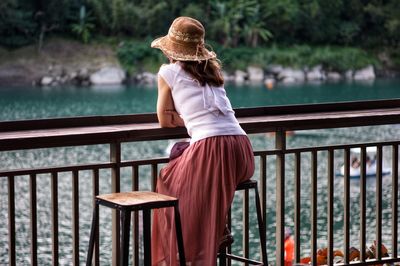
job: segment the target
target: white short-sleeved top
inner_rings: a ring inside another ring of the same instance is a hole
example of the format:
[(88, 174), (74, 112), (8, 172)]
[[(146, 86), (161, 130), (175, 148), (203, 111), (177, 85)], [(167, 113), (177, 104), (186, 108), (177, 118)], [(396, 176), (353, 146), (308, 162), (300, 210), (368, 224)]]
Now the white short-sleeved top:
[(166, 64), (161, 66), (158, 74), (162, 77), (171, 89), (173, 99), (176, 110), (182, 118), (187, 129), (188, 133), (191, 138), (191, 143), (208, 137), (224, 135), (247, 135), (240, 126), (235, 116), (230, 102), (226, 95), (225, 90), (223, 86), (217, 87), (207, 85), (201, 86), (199, 82), (182, 69), (179, 63), (172, 64)]

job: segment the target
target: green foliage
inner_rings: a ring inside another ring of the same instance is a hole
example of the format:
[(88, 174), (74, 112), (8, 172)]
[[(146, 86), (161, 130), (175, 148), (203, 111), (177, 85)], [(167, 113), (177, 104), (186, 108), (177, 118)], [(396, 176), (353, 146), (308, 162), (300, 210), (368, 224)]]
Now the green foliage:
[[(130, 73), (134, 73), (141, 70), (151, 70), (155, 73), (157, 67), (158, 67), (166, 60), (161, 51), (154, 49), (150, 47), (150, 41), (143, 42), (135, 41), (128, 41), (128, 42), (121, 43), (117, 49), (117, 55), (119, 60), (124, 68)], [(142, 69), (140, 68), (145, 65), (147, 69)]]
[[(262, 66), (269, 63), (277, 63), (285, 65), (312, 65), (321, 62), (329, 68), (340, 70), (347, 68), (356, 68), (367, 63), (376, 63), (375, 59), (368, 59), (370, 55), (359, 49), (345, 48), (350, 46), (371, 49), (387, 47), (397, 51), (400, 46), (400, 1), (396, 0), (236, 0), (199, 0), (195, 2), (188, 0), (58, 0), (0, 0), (0, 45), (12, 48), (35, 42), (41, 47), (47, 36), (57, 34), (68, 35), (72, 33), (84, 42), (94, 39), (98, 40), (106, 36), (118, 43), (123, 39), (145, 40), (154, 38), (165, 34), (174, 18), (184, 15), (197, 18), (205, 25), (207, 41), (212, 41), (227, 66), (246, 67), (249, 62)], [(140, 42), (128, 42), (118, 48), (118, 55), (124, 65), (133, 70), (138, 68), (134, 64), (143, 64), (150, 67), (161, 61), (159, 53)], [(81, 6), (84, 3), (86, 9), (83, 15)], [(270, 45), (271, 40), (279, 46)]]
[(81, 6), (79, 14), (79, 23), (72, 24), (71, 27), (72, 32), (76, 34), (83, 42), (84, 43), (88, 43), (89, 40), (91, 36), (91, 32), (92, 32), (94, 28), (94, 24), (90, 22), (94, 20), (92, 18), (90, 13), (86, 13), (86, 9), (85, 6)]
[(261, 4), (256, 0), (219, 1), (215, 0), (211, 2), (212, 18), (211, 29), (211, 34), (214, 40), (221, 42), (226, 47), (231, 46), (235, 47), (242, 43), (248, 46), (255, 47), (261, 43), (260, 40), (267, 42), (272, 37), (272, 33), (267, 28), (264, 21), (265, 17), (265, 13)]
[(371, 1), (364, 9), (365, 14), (369, 17), (365, 18), (369, 25), (368, 33), (372, 34), (372, 44), (377, 45), (383, 41), (386, 45), (387, 44), (394, 46), (400, 46), (400, 2), (392, 0), (390, 1)]
[(248, 49), (248, 47), (228, 48), (217, 49), (219, 56), (227, 70), (244, 69), (249, 65), (257, 65), (264, 68), (272, 64), (277, 64), (285, 66), (298, 67), (302, 67), (307, 66), (312, 67), (321, 64), (326, 69), (342, 72), (349, 69), (360, 69), (371, 64), (378, 65), (378, 61), (374, 55), (368, 53), (361, 49), (345, 47), (319, 46), (313, 47), (306, 45), (289, 46), (285, 47), (273, 45), (269, 47), (260, 47), (253, 49)]
[(15, 0), (2, 0), (0, 3), (0, 45), (7, 47), (13, 48), (22, 46), (34, 42), (34, 34), (37, 27), (37, 24), (32, 18), (33, 13), (30, 5), (24, 5)]
[(335, 47), (326, 46), (315, 50), (310, 59), (310, 65), (322, 64), (325, 68), (342, 72), (349, 69), (360, 69), (370, 64), (377, 65), (379, 64), (377, 59), (371, 54), (369, 54), (365, 51), (360, 49), (347, 47)]
[(122, 0), (88, 0), (89, 7), (93, 10), (95, 21), (99, 31), (108, 35), (116, 35), (121, 34), (138, 37), (145, 37), (150, 34), (155, 35), (165, 31), (167, 26), (165, 21), (171, 21), (173, 16), (168, 5), (165, 1), (158, 1), (152, 0), (144, 1)]
[(204, 15), (204, 11), (201, 5), (200, 5), (196, 3), (190, 3), (184, 8), (183, 9), (181, 13), (182, 16), (187, 16), (196, 18), (200, 18)]

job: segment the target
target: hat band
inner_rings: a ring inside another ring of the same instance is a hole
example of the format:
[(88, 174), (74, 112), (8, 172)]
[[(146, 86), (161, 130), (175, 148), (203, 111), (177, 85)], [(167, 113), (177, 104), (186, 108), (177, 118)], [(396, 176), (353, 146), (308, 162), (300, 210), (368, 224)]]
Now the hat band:
[(197, 50), (196, 53), (197, 54), (192, 54), (183, 52), (179, 52), (175, 50), (168, 49), (167, 47), (162, 47), (161, 49), (174, 59), (177, 60), (192, 61), (205, 60), (213, 58), (216, 58), (215, 53), (202, 50), (199, 54)]
[(204, 41), (202, 37), (194, 36), (191, 35), (187, 33), (182, 32), (177, 30), (173, 27), (172, 26), (169, 30), (168, 35), (180, 41), (189, 42), (198, 42), (203, 43)]

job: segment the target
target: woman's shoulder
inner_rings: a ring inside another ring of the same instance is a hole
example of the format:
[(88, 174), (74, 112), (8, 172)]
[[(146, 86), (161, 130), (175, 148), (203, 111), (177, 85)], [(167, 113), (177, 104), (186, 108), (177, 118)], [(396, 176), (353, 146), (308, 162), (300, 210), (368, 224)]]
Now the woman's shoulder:
[(181, 68), (179, 64), (175, 63), (171, 63), (169, 64), (164, 64), (160, 66), (159, 72), (170, 71), (175, 72), (179, 72), (180, 68)]

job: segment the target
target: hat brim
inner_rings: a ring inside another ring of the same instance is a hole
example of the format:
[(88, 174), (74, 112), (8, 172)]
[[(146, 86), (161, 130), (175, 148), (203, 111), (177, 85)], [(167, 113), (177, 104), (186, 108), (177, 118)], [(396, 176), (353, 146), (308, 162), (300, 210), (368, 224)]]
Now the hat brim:
[(203, 45), (197, 49), (197, 47), (192, 47), (184, 46), (178, 43), (172, 42), (169, 38), (167, 34), (166, 36), (160, 37), (151, 42), (151, 47), (154, 48), (159, 49), (164, 52), (167, 56), (175, 60), (180, 61), (200, 61), (212, 59), (216, 58), (215, 52), (207, 50)]

